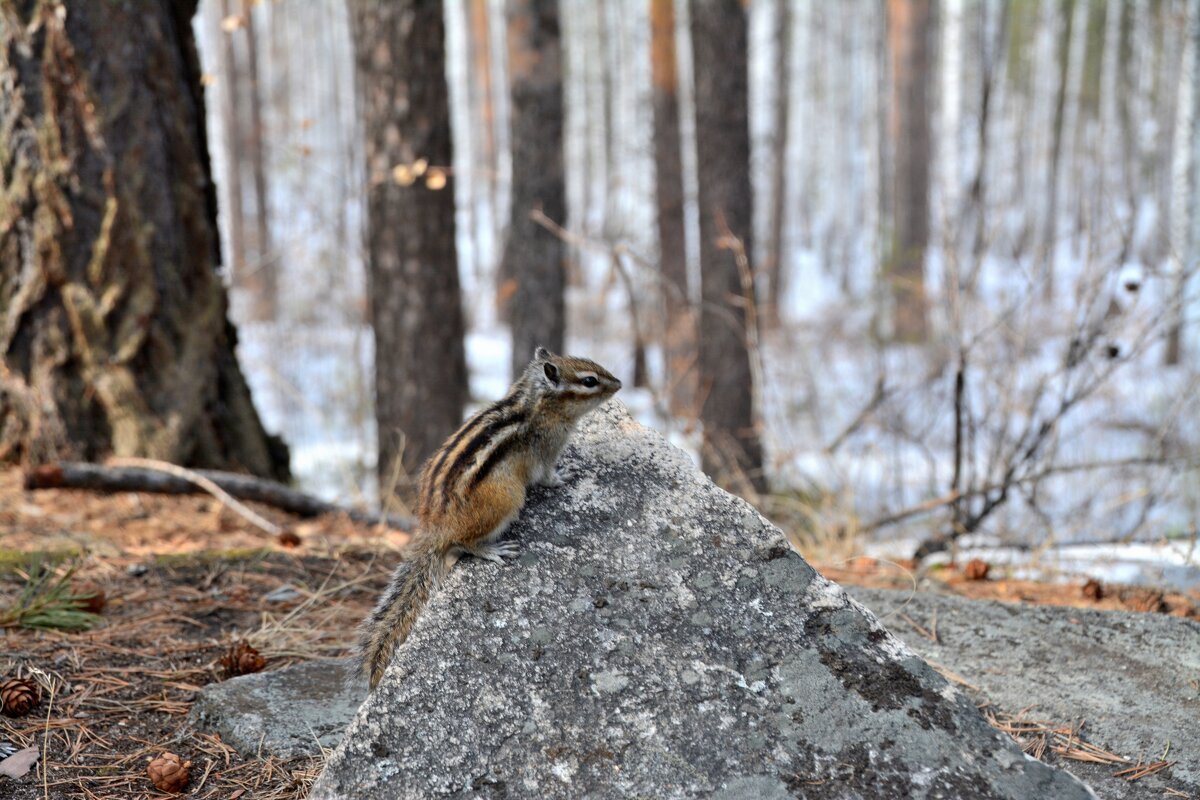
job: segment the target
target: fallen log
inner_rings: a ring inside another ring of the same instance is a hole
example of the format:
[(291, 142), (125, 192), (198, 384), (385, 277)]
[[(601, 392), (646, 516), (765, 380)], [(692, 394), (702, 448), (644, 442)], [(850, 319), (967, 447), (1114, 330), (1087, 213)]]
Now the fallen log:
[(196, 494), (206, 491), (201, 485), (183, 476), (188, 471), (217, 486), (234, 498), (262, 503), (305, 518), (328, 514), (345, 514), (353, 521), (369, 525), (383, 524), (400, 530), (411, 531), (415, 524), (410, 517), (351, 509), (290, 488), (278, 482), (247, 475), (214, 470), (181, 470), (177, 472), (139, 466), (114, 466), (82, 462), (60, 462), (38, 466), (26, 472), (23, 484), (27, 490), (53, 489), (58, 488), (90, 490), (100, 492), (146, 492), (168, 494)]

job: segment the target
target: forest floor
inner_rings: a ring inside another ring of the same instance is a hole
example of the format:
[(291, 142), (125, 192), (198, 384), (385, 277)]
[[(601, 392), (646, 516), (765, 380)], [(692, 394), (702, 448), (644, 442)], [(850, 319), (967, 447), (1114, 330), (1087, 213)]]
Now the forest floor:
[[(252, 508), (292, 534), (281, 541), (257, 529), (210, 497), (123, 493), (107, 495), (71, 490), (25, 491), (20, 471), (0, 471), (0, 620), (25, 587), (32, 553), (43, 553), (63, 574), (71, 568), (70, 586), (83, 593), (102, 592), (105, 600), (98, 623), (83, 633), (0, 626), (0, 680), (29, 676), (42, 687), (41, 703), (26, 717), (0, 717), (0, 743), (38, 747), (45, 756), (30, 774), (18, 780), (0, 776), (4, 798), (161, 798), (146, 775), (148, 761), (168, 750), (191, 762), (190, 798), (302, 798), (321, 769), (321, 757), (282, 762), (272, 757), (243, 757), (217, 737), (189, 730), (184, 719), (199, 688), (227, 677), (221, 660), (238, 641), (248, 643), (262, 655), (268, 670), (311, 658), (344, 655), (352, 643), (355, 628), (385, 585), (407, 533), (355, 524), (342, 516), (303, 520), (255, 503)], [(861, 558), (826, 564), (818, 552), (809, 559), (837, 582), (880, 588), (904, 588), (948, 592), (971, 598), (1167, 613), (1200, 619), (1200, 594), (1172, 594), (1149, 587), (1083, 586), (1079, 583), (1041, 584), (993, 575), (980, 579), (980, 566), (950, 566), (914, 576), (911, 566)]]

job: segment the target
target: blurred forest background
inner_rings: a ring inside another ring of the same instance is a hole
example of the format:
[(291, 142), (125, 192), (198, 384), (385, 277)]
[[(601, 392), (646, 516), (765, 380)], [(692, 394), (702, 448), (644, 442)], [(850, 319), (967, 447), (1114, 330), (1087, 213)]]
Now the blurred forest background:
[[(4, 453), (34, 462), (64, 445), (87, 457), (142, 455), (284, 477), (290, 465), (270, 430), (286, 441), (296, 483), (328, 499), (371, 504), (405, 482), (469, 409), (500, 395), (537, 344), (595, 358), (626, 382), (621, 400), (810, 546), (850, 553), (877, 539), (925, 556), (958, 539), (1070, 553), (1068, 545), (1126, 543), (1129, 563), (1153, 562), (1157, 579), (1194, 586), (1200, 489), (1200, 334), (1196, 320), (1200, 247), (1200, 3), (1195, 0), (844, 0), (836, 3), (766, 0), (202, 0), (117, 12), (111, 4), (65, 3), (65, 16), (4, 0), (0, 17), (7, 79), (0, 132), (5, 201), (0, 208)], [(218, 261), (212, 221), (235, 335), (219, 322), (225, 301), (201, 274)], [(155, 237), (174, 225), (169, 253)], [(219, 352), (186, 362), (216, 340)], [(176, 318), (160, 332), (147, 319)]]

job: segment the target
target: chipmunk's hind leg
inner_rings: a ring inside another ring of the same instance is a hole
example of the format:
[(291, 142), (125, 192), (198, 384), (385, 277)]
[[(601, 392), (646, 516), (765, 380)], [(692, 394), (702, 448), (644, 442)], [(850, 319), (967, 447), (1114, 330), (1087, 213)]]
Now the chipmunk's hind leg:
[(511, 558), (517, 556), (520, 551), (517, 541), (510, 540), (503, 541), (483, 541), (465, 551), (478, 558), (502, 564), (505, 558)]
[(467, 507), (458, 527), (471, 532), (456, 544), (462, 552), (497, 563), (503, 563), (503, 559), (516, 556), (520, 551), (516, 541), (497, 541), (515, 519), (523, 505), (525, 496), (523, 484), (503, 472), (483, 482), (476, 491), (473, 505)]

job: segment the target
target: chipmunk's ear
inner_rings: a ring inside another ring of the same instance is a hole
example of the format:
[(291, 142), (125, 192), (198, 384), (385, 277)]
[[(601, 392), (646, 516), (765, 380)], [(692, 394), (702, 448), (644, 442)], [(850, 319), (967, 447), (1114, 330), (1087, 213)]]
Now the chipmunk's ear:
[(534, 361), (544, 361), (551, 358), (552, 354), (549, 350), (542, 346), (538, 346), (535, 350), (534, 357)]
[(559, 382), (559, 372), (556, 366), (548, 361), (544, 365), (544, 372), (547, 378), (552, 384), (557, 385)]

